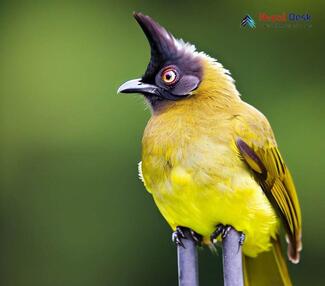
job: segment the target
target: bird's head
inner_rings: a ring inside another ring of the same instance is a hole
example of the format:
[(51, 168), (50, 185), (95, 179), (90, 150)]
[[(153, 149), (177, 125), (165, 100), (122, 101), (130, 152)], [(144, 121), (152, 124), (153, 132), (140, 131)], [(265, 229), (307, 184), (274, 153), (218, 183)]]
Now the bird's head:
[(142, 93), (149, 102), (153, 109), (158, 108), (161, 103), (168, 101), (180, 101), (196, 95), (203, 94), (209, 96), (213, 96), (219, 93), (223, 93), (228, 98), (230, 93), (232, 97), (238, 97), (238, 93), (228, 72), (214, 59), (201, 52), (197, 52), (194, 46), (181, 40), (177, 39), (169, 32), (148, 16), (138, 13), (134, 13), (134, 17), (141, 27), (145, 34), (149, 42), (151, 50), (151, 56), (150, 61), (144, 74), (141, 78), (127, 81), (119, 87), (118, 93)]

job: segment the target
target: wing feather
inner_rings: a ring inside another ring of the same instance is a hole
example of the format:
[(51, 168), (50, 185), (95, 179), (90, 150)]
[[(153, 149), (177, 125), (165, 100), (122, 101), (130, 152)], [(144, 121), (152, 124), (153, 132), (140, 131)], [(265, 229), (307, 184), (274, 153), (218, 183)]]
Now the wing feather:
[(289, 241), (288, 256), (291, 261), (295, 263), (299, 262), (299, 253), (301, 249), (301, 214), (300, 207), (295, 187), (290, 173), (282, 158), (277, 146), (264, 144), (266, 146), (255, 146), (246, 142), (239, 137), (236, 142), (243, 159), (256, 175), (256, 177), (273, 206), (279, 213), (287, 234)]

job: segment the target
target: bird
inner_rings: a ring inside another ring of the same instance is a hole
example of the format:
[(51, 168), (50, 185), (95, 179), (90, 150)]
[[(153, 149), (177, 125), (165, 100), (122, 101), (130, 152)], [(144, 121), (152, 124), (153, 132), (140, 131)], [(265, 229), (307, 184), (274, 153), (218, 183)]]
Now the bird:
[(142, 159), (139, 165), (139, 175), (162, 215), (172, 229), (174, 240), (179, 243), (184, 229), (189, 229), (195, 239), (203, 245), (211, 246), (225, 238), (230, 226), (242, 234), (242, 243), (245, 285), (255, 286), (260, 285), (292, 285), (286, 262), (281, 246), (281, 233), (283, 228), (287, 244), (287, 257), (293, 263), (299, 263), (302, 246), (302, 228), (301, 211), (295, 186), (291, 174), (280, 153), (273, 131), (266, 117), (258, 110), (243, 100), (229, 71), (219, 62), (205, 53), (197, 50), (194, 45), (177, 38), (150, 17), (135, 11), (133, 16), (142, 29), (150, 45), (150, 62), (141, 78), (127, 81), (119, 87), (118, 93), (140, 93), (144, 98), (151, 111), (151, 116), (145, 128), (142, 140)]

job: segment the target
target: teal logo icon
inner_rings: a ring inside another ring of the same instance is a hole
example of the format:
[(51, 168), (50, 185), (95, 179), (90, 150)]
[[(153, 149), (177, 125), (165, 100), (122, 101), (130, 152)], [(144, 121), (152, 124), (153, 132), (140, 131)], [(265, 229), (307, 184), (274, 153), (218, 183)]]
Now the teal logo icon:
[(241, 24), (241, 26), (246, 27), (252, 28), (252, 29), (256, 27), (254, 19), (249, 15), (247, 15), (242, 19)]

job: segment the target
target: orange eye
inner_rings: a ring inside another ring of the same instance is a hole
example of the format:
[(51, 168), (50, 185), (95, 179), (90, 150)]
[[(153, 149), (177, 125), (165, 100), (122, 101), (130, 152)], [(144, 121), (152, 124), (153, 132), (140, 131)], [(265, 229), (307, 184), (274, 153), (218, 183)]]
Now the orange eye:
[(162, 80), (163, 80), (165, 84), (169, 85), (175, 83), (177, 80), (177, 73), (175, 69), (169, 68), (164, 71), (163, 70), (162, 76)]

